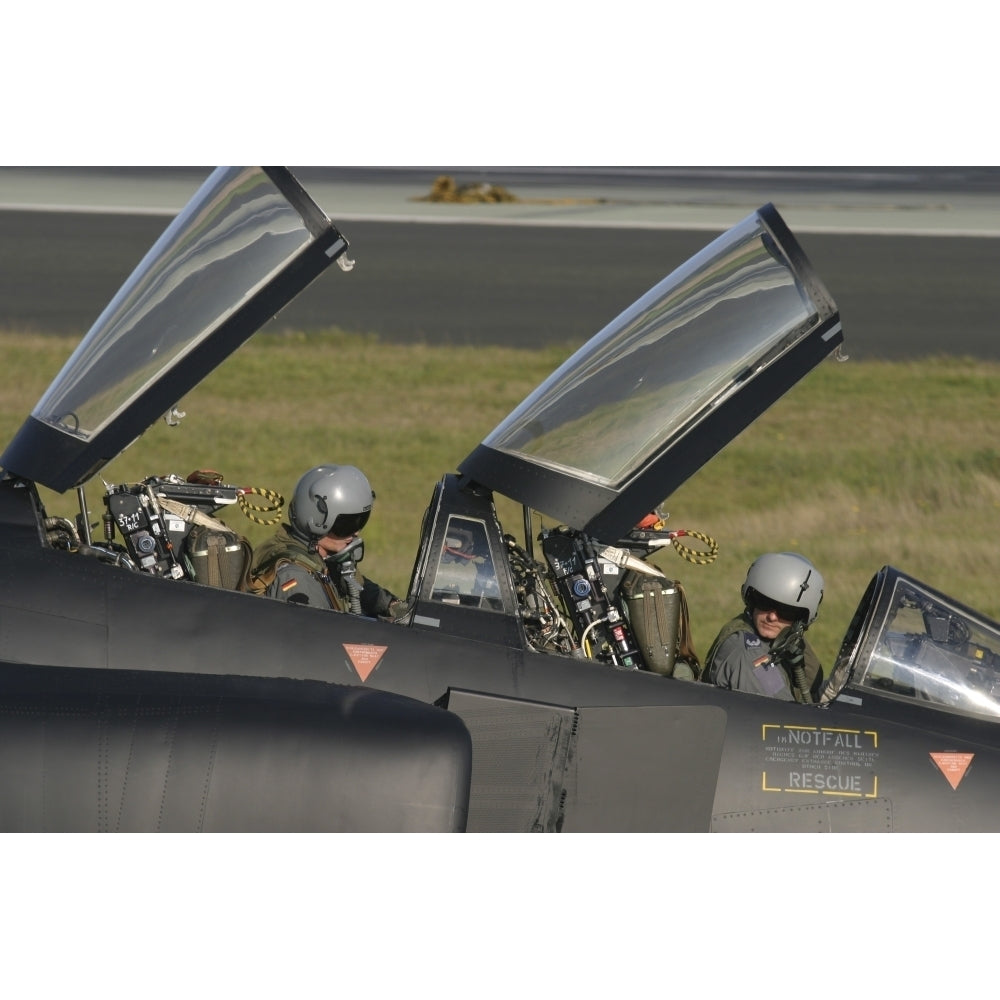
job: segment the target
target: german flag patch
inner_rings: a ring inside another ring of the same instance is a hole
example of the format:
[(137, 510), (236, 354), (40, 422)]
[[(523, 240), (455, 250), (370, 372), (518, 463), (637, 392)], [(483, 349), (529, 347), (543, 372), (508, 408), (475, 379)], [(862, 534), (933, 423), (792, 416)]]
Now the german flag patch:
[(280, 590), (281, 588), (282, 593), (286, 593), (292, 590), (297, 586), (297, 582), (294, 578), (282, 584)]

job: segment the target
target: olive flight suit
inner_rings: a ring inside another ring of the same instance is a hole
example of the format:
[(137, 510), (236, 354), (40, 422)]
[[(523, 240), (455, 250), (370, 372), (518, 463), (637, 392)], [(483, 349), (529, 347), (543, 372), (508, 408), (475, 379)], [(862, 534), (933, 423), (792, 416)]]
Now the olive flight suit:
[[(771, 641), (761, 638), (754, 629), (750, 612), (746, 611), (723, 626), (708, 652), (702, 680), (723, 687), (789, 701), (804, 701), (802, 694), (796, 689), (793, 679), (782, 665), (773, 661), (770, 655)], [(804, 666), (806, 679), (813, 702), (817, 702), (823, 681), (823, 669), (817, 655), (808, 642), (804, 640), (805, 661)]]
[[(321, 557), (292, 532), (290, 525), (284, 523), (275, 534), (257, 549), (251, 574), (251, 583), (255, 592), (290, 603), (344, 611), (351, 611), (351, 596), (344, 580), (330, 571)], [(395, 611), (406, 607), (394, 594), (356, 573), (355, 578), (359, 591), (361, 613), (370, 617), (396, 617)]]

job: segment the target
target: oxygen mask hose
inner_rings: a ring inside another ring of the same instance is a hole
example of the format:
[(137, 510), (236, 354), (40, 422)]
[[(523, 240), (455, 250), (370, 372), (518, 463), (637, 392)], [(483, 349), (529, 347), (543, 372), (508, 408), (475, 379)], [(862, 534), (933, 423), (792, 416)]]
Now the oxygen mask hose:
[(794, 676), (796, 686), (802, 695), (804, 704), (812, 704), (813, 700), (807, 684), (804, 668), (804, 663), (800, 663), (794, 667)]
[(348, 598), (351, 613), (361, 615), (362, 611), (360, 600), (360, 589), (357, 582), (356, 575), (356, 566), (354, 560), (349, 560), (340, 566), (340, 572), (341, 578), (348, 592)]
[(350, 613), (361, 615), (362, 611), (360, 598), (361, 591), (356, 578), (356, 560), (361, 558), (363, 554), (363, 542), (359, 535), (355, 537), (347, 548), (339, 552), (327, 556), (324, 561), (330, 575), (337, 583), (342, 592), (346, 590)]
[(805, 653), (804, 624), (800, 621), (782, 629), (771, 645), (771, 659), (790, 673), (792, 680), (804, 703), (811, 704), (813, 701), (805, 674)]

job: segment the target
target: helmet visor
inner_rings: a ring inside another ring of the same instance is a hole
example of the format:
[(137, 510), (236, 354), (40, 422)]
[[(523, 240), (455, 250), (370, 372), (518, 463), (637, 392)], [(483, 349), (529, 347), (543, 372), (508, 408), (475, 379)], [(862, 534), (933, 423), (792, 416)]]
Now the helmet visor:
[(371, 510), (358, 513), (338, 515), (327, 534), (340, 538), (346, 538), (354, 535), (361, 531), (370, 518)]
[(763, 613), (774, 612), (780, 619), (791, 622), (808, 619), (808, 608), (780, 603), (769, 598), (752, 588), (748, 588), (747, 602), (753, 609)]

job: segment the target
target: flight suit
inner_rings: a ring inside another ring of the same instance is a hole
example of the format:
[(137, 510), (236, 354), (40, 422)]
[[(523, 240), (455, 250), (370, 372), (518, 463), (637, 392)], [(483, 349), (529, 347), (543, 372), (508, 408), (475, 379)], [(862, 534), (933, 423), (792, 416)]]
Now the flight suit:
[[(804, 701), (788, 672), (779, 664), (773, 662), (770, 657), (771, 641), (761, 638), (754, 629), (749, 610), (733, 619), (722, 628), (709, 650), (702, 679), (718, 686), (788, 701)], [(805, 639), (805, 674), (813, 702), (817, 701), (823, 681), (823, 670), (818, 656)]]
[[(290, 525), (284, 523), (275, 534), (257, 549), (251, 574), (252, 589), (269, 597), (291, 603), (343, 611), (350, 611), (350, 593), (344, 579), (331, 574), (322, 558), (292, 532)], [(390, 616), (395, 618), (393, 605), (404, 606), (395, 595), (357, 573), (355, 579), (359, 592), (361, 613), (370, 617)]]

